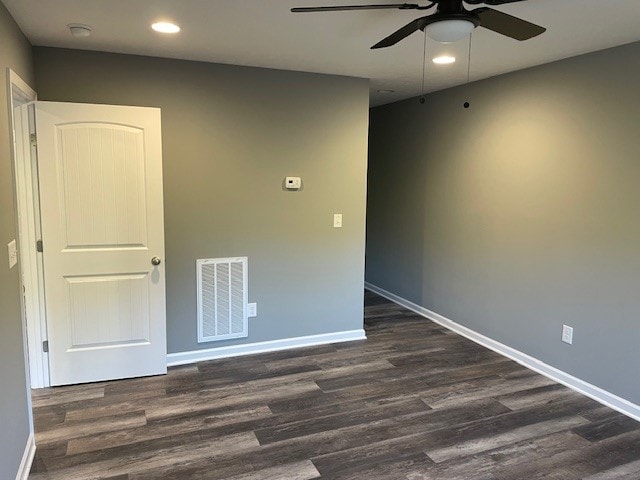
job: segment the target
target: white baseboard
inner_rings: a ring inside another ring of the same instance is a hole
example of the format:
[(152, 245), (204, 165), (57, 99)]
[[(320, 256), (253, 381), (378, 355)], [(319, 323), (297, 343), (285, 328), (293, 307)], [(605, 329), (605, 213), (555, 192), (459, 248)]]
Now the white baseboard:
[(365, 331), (363, 329), (299, 337), (277, 340), (199, 350), (185, 352), (173, 353), (167, 354), (167, 366), (175, 366), (216, 359), (270, 352), (296, 348), (366, 339)]
[(421, 306), (365, 281), (365, 288), (429, 319), (440, 325), (502, 355), (513, 360), (522, 365), (595, 400), (640, 422), (640, 406), (603, 389), (578, 378), (547, 364), (542, 361), (492, 339)]
[(36, 451), (35, 438), (33, 433), (31, 433), (28, 438), (27, 442), (22, 459), (20, 464), (19, 469), (16, 475), (16, 480), (27, 480)]

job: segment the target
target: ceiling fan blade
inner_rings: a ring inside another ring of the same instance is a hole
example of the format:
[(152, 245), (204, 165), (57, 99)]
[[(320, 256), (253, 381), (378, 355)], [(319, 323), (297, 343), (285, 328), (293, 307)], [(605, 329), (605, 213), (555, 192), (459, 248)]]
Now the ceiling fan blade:
[(537, 25), (505, 13), (486, 7), (482, 7), (471, 11), (479, 16), (480, 20), (480, 26), (517, 40), (523, 41), (537, 36), (545, 32), (546, 28)]
[(433, 16), (426, 17), (422, 17), (414, 20), (371, 47), (371, 49), (376, 49), (388, 47), (396, 44), (416, 31), (420, 30), (430, 23)]
[(400, 9), (405, 10), (416, 9), (420, 9), (420, 6), (416, 4), (411, 4), (404, 3), (400, 4), (388, 4), (366, 5), (355, 5), (335, 6), (313, 7), (296, 7), (291, 9), (291, 12), (297, 13), (304, 12), (318, 12), (337, 11), (360, 10), (390, 9)]

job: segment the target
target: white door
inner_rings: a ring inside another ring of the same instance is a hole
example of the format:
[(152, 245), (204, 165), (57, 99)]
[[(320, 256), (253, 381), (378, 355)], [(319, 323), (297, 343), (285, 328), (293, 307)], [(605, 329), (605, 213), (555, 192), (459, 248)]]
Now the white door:
[(35, 108), (43, 249), (44, 277), (51, 386), (166, 373), (166, 335), (164, 245), (160, 109), (149, 108), (46, 102), (35, 102)]

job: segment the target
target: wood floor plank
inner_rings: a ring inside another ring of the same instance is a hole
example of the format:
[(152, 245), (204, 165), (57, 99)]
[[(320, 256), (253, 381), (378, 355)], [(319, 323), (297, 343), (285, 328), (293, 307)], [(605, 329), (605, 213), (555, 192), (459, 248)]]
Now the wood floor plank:
[(538, 459), (535, 463), (525, 463), (500, 471), (500, 480), (519, 480), (523, 478), (534, 480), (549, 478), (549, 472), (553, 472), (556, 478), (579, 479), (617, 468), (639, 459), (640, 453), (640, 430), (630, 432), (598, 442), (593, 443), (578, 450), (570, 449), (564, 449), (546, 457)]
[(534, 464), (539, 460), (566, 450), (578, 450), (589, 445), (588, 441), (570, 432), (561, 432), (522, 441), (479, 453), (470, 456), (458, 457), (436, 464), (427, 471), (429, 480), (476, 480), (499, 479), (501, 470), (507, 468), (514, 468), (521, 464), (530, 463)]
[(52, 429), (61, 424), (65, 421), (67, 414), (66, 410), (55, 407), (43, 407), (35, 411), (37, 413), (34, 417), (34, 429), (36, 433)]
[(280, 480), (284, 479), (291, 480), (312, 480), (320, 477), (320, 474), (311, 461), (307, 460), (299, 462), (271, 467), (249, 473), (236, 475), (232, 477), (228, 477), (228, 480)]
[(537, 387), (531, 385), (532, 388), (500, 394), (493, 397), (509, 408), (513, 410), (528, 408), (538, 405), (579, 398), (581, 395), (555, 382), (553, 382)]
[(613, 468), (606, 471), (597, 473), (584, 478), (584, 480), (636, 480), (640, 479), (640, 460), (636, 460)]
[(590, 422), (589, 424), (573, 429), (573, 431), (584, 438), (593, 442), (616, 436), (630, 431), (640, 429), (640, 423), (628, 417), (620, 416), (617, 416), (596, 422)]
[(134, 428), (144, 426), (147, 421), (144, 411), (138, 411), (98, 419), (91, 422), (64, 422), (50, 429), (36, 433), (36, 441), (37, 445), (44, 445), (63, 440), (67, 441), (91, 434)]
[(383, 405), (323, 417), (307, 418), (299, 421), (262, 429), (256, 430), (255, 434), (262, 445), (292, 438), (301, 437), (315, 433), (354, 425), (370, 423), (376, 421), (414, 413), (426, 412), (430, 409), (418, 399), (409, 399)]
[(466, 366), (453, 368), (439, 373), (431, 374), (423, 379), (429, 386), (434, 387), (446, 385), (452, 385), (464, 381), (490, 376), (499, 375), (505, 377), (510, 374), (526, 372), (528, 377), (529, 372), (517, 363), (510, 360), (504, 359), (505, 360), (483, 364)]
[(258, 446), (257, 438), (251, 433), (244, 433), (219, 439), (215, 442), (207, 441), (196, 441), (155, 452), (147, 452), (143, 454), (124, 455), (113, 458), (100, 460), (95, 462), (78, 464), (66, 469), (50, 469), (48, 464), (46, 473), (33, 475), (34, 480), (45, 478), (49, 480), (85, 480), (93, 478), (106, 478), (119, 475), (129, 475), (146, 470), (163, 468), (171, 470), (175, 465), (203, 458), (210, 459), (223, 452), (234, 452), (240, 450), (249, 451)]
[(58, 390), (54, 388), (40, 389), (47, 392), (39, 392), (32, 397), (34, 408), (62, 404), (72, 402), (79, 402), (90, 399), (104, 397), (104, 386), (99, 386), (97, 387), (92, 385), (82, 389), (66, 387), (59, 387), (65, 390)]
[(86, 436), (68, 441), (67, 455), (89, 452), (167, 437), (179, 432), (183, 434), (191, 432), (196, 433), (206, 428), (212, 428), (216, 426), (227, 425), (235, 422), (244, 421), (272, 416), (271, 411), (265, 406), (242, 409), (235, 409), (213, 415), (194, 416), (190, 415), (177, 421), (151, 422), (138, 428), (131, 428), (124, 430), (110, 431)]
[(114, 394), (80, 403), (76, 402), (67, 406), (65, 420), (68, 421), (85, 421), (96, 420), (102, 417), (112, 416), (128, 412), (132, 412), (140, 410), (142, 400), (162, 398), (167, 394), (165, 389), (154, 388), (156, 389), (147, 389), (131, 394), (124, 393)]
[(146, 409), (146, 415), (149, 420), (158, 419), (189, 413), (195, 414), (199, 412), (209, 410), (214, 402), (217, 407), (238, 405), (242, 406), (256, 405), (261, 403), (265, 404), (272, 400), (289, 396), (293, 397), (297, 395), (320, 389), (315, 383), (309, 380), (293, 382), (261, 389), (246, 388), (245, 390), (239, 387), (222, 392), (203, 390), (195, 394), (189, 395), (167, 397), (157, 404), (153, 405)]
[(427, 451), (426, 453), (434, 462), (439, 463), (455, 458), (463, 457), (494, 449), (529, 439), (547, 435), (586, 424), (589, 421), (579, 416), (570, 416), (536, 423), (512, 429), (502, 433), (498, 433), (466, 441), (459, 442), (451, 446)]
[[(479, 380), (460, 384), (448, 385), (434, 389), (426, 395), (422, 397), (423, 401), (432, 408), (439, 408), (456, 404), (464, 403), (469, 400), (484, 398), (494, 398), (509, 393), (526, 391), (541, 386), (547, 386), (555, 383), (544, 376), (537, 375), (519, 379), (507, 380), (502, 377), (497, 376), (492, 378), (485, 377)], [(506, 403), (502, 403), (509, 408), (511, 408)]]
[(371, 458), (368, 462), (346, 469), (339, 466), (336, 470), (331, 472), (325, 471), (322, 475), (322, 479), (343, 480), (360, 480), (365, 479), (388, 480), (408, 479), (423, 480), (422, 472), (427, 472), (433, 468), (433, 463), (427, 456), (422, 453), (413, 453), (409, 454), (395, 453), (392, 458)]

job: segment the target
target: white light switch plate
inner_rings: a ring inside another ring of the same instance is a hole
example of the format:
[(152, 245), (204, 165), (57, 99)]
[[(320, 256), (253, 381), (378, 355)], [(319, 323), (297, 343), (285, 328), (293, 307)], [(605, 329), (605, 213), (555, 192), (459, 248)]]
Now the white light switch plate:
[(342, 226), (342, 214), (334, 214), (333, 223), (334, 228), (341, 228)]
[(18, 259), (17, 254), (17, 248), (15, 239), (14, 239), (7, 245), (8, 249), (8, 253), (9, 269), (13, 268), (17, 263)]
[(573, 338), (573, 327), (567, 326), (568, 325), (563, 325), (562, 336), (562, 341), (569, 344), (572, 344)]
[(248, 303), (247, 308), (247, 314), (249, 318), (256, 317), (257, 317), (257, 303)]

